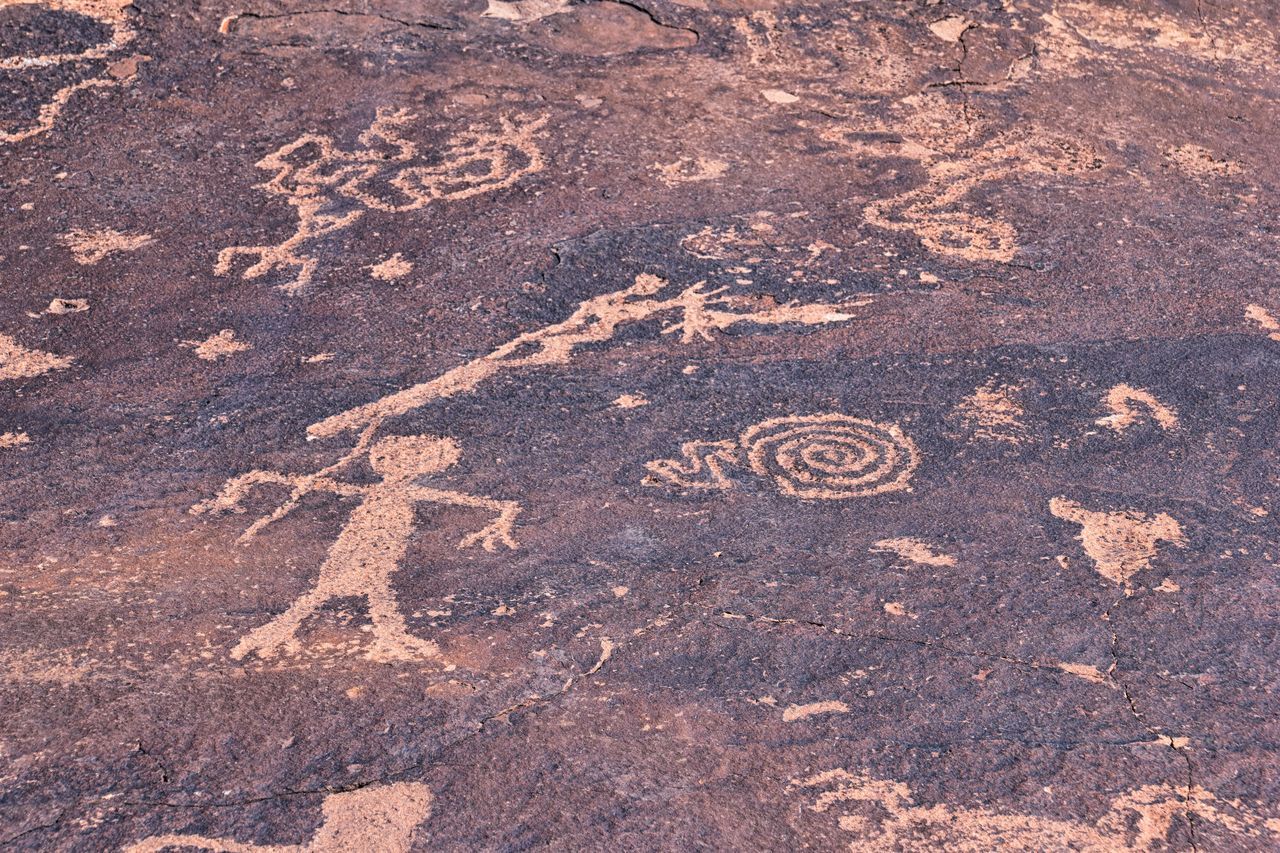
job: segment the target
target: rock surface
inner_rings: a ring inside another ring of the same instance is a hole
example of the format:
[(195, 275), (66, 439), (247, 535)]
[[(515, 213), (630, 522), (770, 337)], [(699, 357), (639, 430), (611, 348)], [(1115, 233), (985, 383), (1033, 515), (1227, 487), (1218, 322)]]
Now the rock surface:
[(1280, 847), (1278, 446), (1280, 347), (1276, 189), (1280, 10), (1271, 2), (976, 0), (343, 0), (0, 0), (0, 672), (0, 846), (21, 850), (795, 849), (1266, 850)]

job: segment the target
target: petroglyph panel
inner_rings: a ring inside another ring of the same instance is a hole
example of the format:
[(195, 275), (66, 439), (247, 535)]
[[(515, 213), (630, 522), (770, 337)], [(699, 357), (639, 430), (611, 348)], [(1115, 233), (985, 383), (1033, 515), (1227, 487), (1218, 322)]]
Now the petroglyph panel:
[(1276, 543), (1280, 313), (1272, 189), (1278, 183), (1275, 12), (1263, 2), (851, 3), (752, 0), (301, 3), (0, 2), (0, 464), (0, 848), (20, 850), (355, 849), (365, 850), (1009, 848), (1264, 850), (1277, 844)]

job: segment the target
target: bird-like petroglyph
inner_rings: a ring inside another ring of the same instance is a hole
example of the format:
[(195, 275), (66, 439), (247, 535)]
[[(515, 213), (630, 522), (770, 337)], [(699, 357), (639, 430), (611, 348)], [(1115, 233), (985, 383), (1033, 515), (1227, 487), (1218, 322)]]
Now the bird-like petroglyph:
[(194, 849), (224, 853), (354, 853), (361, 851), (372, 853), (407, 853), (411, 848), (415, 829), (430, 817), (433, 801), (430, 789), (422, 783), (403, 782), (369, 786), (325, 796), (322, 806), (322, 823), (308, 842), (300, 844), (258, 844), (192, 834), (159, 835), (150, 837), (126, 847), (124, 853), (159, 853), (166, 850)]
[(103, 67), (106, 61), (134, 40), (137, 34), (130, 22), (127, 12), (134, 0), (0, 0), (0, 10), (25, 6), (34, 6), (53, 11), (85, 16), (103, 25), (106, 34), (103, 40), (77, 50), (54, 51), (38, 54), (21, 54), (0, 57), (0, 71), (28, 72), (37, 77), (45, 70), (73, 67), (84, 72), (84, 76), (57, 89), (39, 108), (33, 121), (17, 122), (9, 126), (0, 125), (0, 144), (20, 142), (51, 130), (69, 101), (77, 94), (90, 89), (118, 86), (130, 80), (136, 72), (137, 59)]
[(268, 659), (283, 650), (296, 654), (302, 650), (297, 635), (305, 620), (332, 598), (359, 597), (366, 599), (374, 640), (366, 654), (370, 659), (386, 661), (439, 657), (437, 645), (411, 635), (399, 610), (391, 576), (406, 553), (415, 525), (416, 506), (423, 503), (479, 509), (494, 513), (494, 519), (482, 529), (461, 538), (458, 548), (478, 545), (491, 552), (502, 546), (515, 549), (513, 526), (520, 509), (520, 504), (421, 485), (419, 479), (439, 474), (454, 465), (462, 455), (456, 443), (449, 439), (426, 436), (383, 437), (369, 451), (369, 461), (382, 481), (371, 485), (357, 485), (322, 476), (295, 475), (256, 470), (229, 480), (218, 495), (191, 508), (193, 513), (221, 510), (240, 510), (242, 501), (254, 487), (274, 485), (292, 487), (289, 501), (271, 514), (258, 519), (241, 538), (250, 540), (265, 526), (285, 516), (308, 493), (323, 491), (360, 499), (320, 569), (315, 587), (295, 601), (284, 613), (244, 637), (231, 652), (237, 660), (253, 653)]
[(804, 499), (841, 500), (907, 489), (920, 458), (915, 443), (895, 424), (883, 424), (838, 413), (821, 414), (772, 418), (750, 426), (735, 440), (685, 442), (681, 448), (682, 458), (649, 461), (646, 466), (654, 478), (647, 480), (696, 489), (730, 489), (733, 485), (725, 470), (730, 466), (748, 467), (755, 474), (770, 479), (781, 494)]
[(814, 797), (807, 809), (814, 814), (836, 814), (839, 828), (850, 834), (849, 851), (932, 851), (941, 849), (966, 851), (1009, 850), (1066, 850), (1108, 853), (1118, 850), (1147, 851), (1166, 848), (1175, 819), (1182, 817), (1219, 826), (1245, 848), (1268, 847), (1280, 842), (1280, 820), (1265, 817), (1259, 809), (1237, 800), (1221, 799), (1198, 785), (1177, 789), (1157, 784), (1140, 787), (1115, 797), (1106, 813), (1095, 821), (1078, 821), (977, 807), (919, 803), (908, 784), (878, 779), (862, 772), (834, 769), (790, 781), (788, 791)]
[(407, 110), (379, 109), (370, 126), (358, 136), (359, 147), (344, 151), (332, 137), (307, 133), (260, 160), (256, 166), (275, 174), (259, 187), (271, 195), (283, 197), (299, 217), (295, 233), (276, 245), (230, 246), (219, 253), (214, 269), (217, 275), (228, 275), (242, 258), (253, 262), (240, 273), (247, 279), (256, 279), (273, 272), (286, 277), (279, 289), (296, 295), (312, 281), (320, 261), (308, 252), (307, 244), (347, 228), (371, 211), (395, 214), (420, 210), (436, 202), (461, 200), (506, 188), (544, 168), (544, 159), (536, 140), (547, 118), (501, 117), (495, 127), (473, 127), (452, 137), (444, 149), (434, 156), (424, 156), (403, 131), (416, 117)]
[(1183, 549), (1187, 544), (1180, 524), (1171, 516), (1164, 512), (1152, 515), (1133, 510), (1106, 512), (1088, 510), (1080, 504), (1064, 497), (1054, 497), (1049, 504), (1050, 512), (1056, 517), (1080, 526), (1079, 538), (1085, 552), (1094, 562), (1098, 573), (1113, 583), (1129, 588), (1129, 582), (1136, 573), (1147, 567), (1156, 554), (1158, 543), (1165, 542)]

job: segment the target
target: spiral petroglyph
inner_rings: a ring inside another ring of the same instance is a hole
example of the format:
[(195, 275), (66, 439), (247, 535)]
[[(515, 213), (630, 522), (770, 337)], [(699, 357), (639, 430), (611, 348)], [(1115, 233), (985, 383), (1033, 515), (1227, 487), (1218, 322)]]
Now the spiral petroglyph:
[(814, 499), (839, 499), (859, 497), (905, 489), (918, 463), (918, 454), (914, 444), (897, 425), (883, 424), (839, 414), (773, 418), (748, 428), (739, 439), (746, 458), (754, 473), (772, 478), (780, 491), (791, 496)]
[(906, 489), (920, 459), (915, 443), (895, 424), (883, 424), (838, 413), (770, 418), (747, 428), (736, 441), (686, 442), (681, 447), (683, 459), (652, 460), (645, 465), (653, 476), (647, 483), (663, 482), (688, 488), (728, 490), (734, 485), (723, 469), (730, 465), (745, 466), (759, 476), (769, 478), (783, 494), (804, 499), (841, 500)]

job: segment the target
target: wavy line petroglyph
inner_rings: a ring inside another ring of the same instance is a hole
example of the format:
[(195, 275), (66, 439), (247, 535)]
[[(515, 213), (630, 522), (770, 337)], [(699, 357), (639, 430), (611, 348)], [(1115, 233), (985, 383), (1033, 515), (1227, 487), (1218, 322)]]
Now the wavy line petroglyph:
[(979, 121), (957, 126), (956, 107), (936, 95), (914, 95), (894, 105), (898, 118), (878, 123), (859, 116), (852, 125), (818, 130), (819, 137), (840, 147), (848, 153), (876, 158), (903, 157), (916, 161), (925, 171), (925, 181), (916, 187), (888, 198), (874, 200), (863, 208), (865, 222), (884, 230), (913, 233), (929, 251), (966, 261), (1009, 262), (1016, 256), (1018, 232), (1010, 222), (993, 213), (978, 212), (973, 193), (1017, 175), (1077, 174), (1102, 168), (1105, 160), (1094, 150), (1069, 140), (1050, 137), (1032, 129), (1020, 128), (996, 133)]
[[(358, 485), (317, 476), (309, 477), (262, 470), (252, 471), (228, 481), (216, 497), (192, 507), (192, 513), (241, 509), (241, 502), (254, 487), (270, 485), (293, 486), (292, 506), (307, 492), (324, 491), (360, 499), (321, 567), (315, 587), (295, 601), (287, 611), (244, 637), (230, 654), (239, 660), (251, 653), (269, 659), (282, 649), (296, 655), (302, 649), (297, 634), (304, 621), (329, 600), (360, 596), (366, 600), (374, 639), (366, 654), (372, 660), (389, 661), (439, 657), (438, 646), (411, 635), (401, 615), (390, 578), (407, 551), (415, 525), (416, 506), (421, 503), (481, 509), (495, 513), (495, 519), (480, 531), (463, 536), (458, 548), (479, 545), (492, 552), (500, 545), (516, 549), (513, 527), (521, 506), (517, 502), (493, 499), (419, 485), (418, 479), (445, 471), (460, 459), (460, 449), (451, 439), (426, 436), (403, 436), (380, 439), (369, 451), (370, 463), (382, 481), (371, 485)], [(242, 542), (252, 538), (265, 526), (287, 514), (287, 508), (258, 519), (242, 536)]]
[(1084, 551), (1094, 561), (1097, 572), (1110, 581), (1129, 589), (1129, 581), (1138, 572), (1147, 567), (1156, 554), (1158, 543), (1165, 542), (1184, 549), (1187, 545), (1180, 523), (1166, 513), (1151, 515), (1133, 510), (1102, 512), (1088, 510), (1078, 503), (1062, 497), (1054, 497), (1049, 504), (1050, 512), (1056, 517), (1080, 526), (1081, 530), (1077, 537), (1081, 541)]
[(817, 814), (837, 813), (839, 829), (856, 836), (849, 843), (849, 851), (932, 851), (940, 849), (978, 853), (999, 849), (1018, 850), (1067, 850), (1106, 853), (1118, 850), (1164, 850), (1176, 816), (1187, 815), (1199, 823), (1217, 825), (1243, 843), (1270, 845), (1280, 841), (1280, 820), (1265, 817), (1255, 808), (1239, 800), (1221, 799), (1199, 785), (1176, 789), (1160, 785), (1143, 786), (1115, 797), (1106, 813), (1095, 822), (1073, 821), (1043, 816), (945, 804), (918, 805), (910, 787), (904, 783), (877, 779), (864, 773), (835, 769), (792, 780), (787, 786), (790, 793), (818, 794), (808, 809)]
[(1135, 424), (1145, 419), (1152, 419), (1162, 430), (1169, 431), (1177, 428), (1179, 421), (1177, 413), (1174, 409), (1164, 404), (1148, 391), (1122, 383), (1109, 389), (1104, 402), (1110, 414), (1097, 419), (1095, 424), (1109, 428), (1118, 433), (1122, 433)]
[(255, 259), (240, 275), (252, 280), (277, 271), (293, 277), (278, 286), (288, 294), (297, 294), (312, 281), (320, 262), (306, 252), (305, 244), (349, 227), (371, 210), (390, 213), (417, 211), (437, 201), (457, 201), (509, 187), (524, 177), (543, 170), (544, 160), (536, 139), (547, 118), (500, 117), (497, 128), (473, 127), (455, 136), (433, 162), (421, 163), (418, 147), (403, 136), (402, 129), (416, 117), (407, 110), (382, 109), (358, 139), (359, 148), (343, 151), (331, 137), (308, 133), (260, 160), (256, 165), (275, 174), (259, 187), (269, 194), (283, 197), (295, 211), (299, 222), (293, 235), (274, 245), (228, 247), (219, 253), (213, 270), (219, 275), (228, 275), (241, 258)]
[(779, 492), (796, 498), (834, 500), (861, 497), (906, 489), (918, 463), (918, 450), (897, 424), (882, 424), (837, 413), (771, 418), (747, 428), (736, 441), (687, 442), (681, 446), (682, 458), (649, 461), (645, 466), (657, 479), (645, 479), (649, 484), (659, 481), (688, 488), (730, 490), (734, 484), (725, 474), (726, 466), (745, 466), (761, 477), (771, 478)]
[(415, 829), (430, 817), (434, 799), (428, 785), (406, 782), (371, 786), (325, 796), (322, 806), (322, 823), (310, 840), (305, 844), (263, 845), (191, 834), (152, 836), (124, 848), (124, 853), (158, 853), (171, 849), (192, 849), (230, 853), (407, 853), (411, 848)]
[[(37, 55), (19, 55), (0, 58), (0, 71), (35, 71), (58, 66), (88, 64), (105, 59), (136, 39), (136, 32), (130, 24), (126, 11), (134, 0), (0, 0), (0, 8), (34, 5), (57, 12), (65, 12), (86, 16), (104, 25), (109, 33), (105, 40), (77, 52), (59, 52)], [(35, 121), (24, 127), (0, 128), (0, 144), (19, 142), (50, 131), (73, 95), (89, 89), (117, 86), (131, 79), (136, 69), (136, 62), (127, 70), (108, 69), (106, 75), (90, 77), (62, 87), (39, 108)]]

